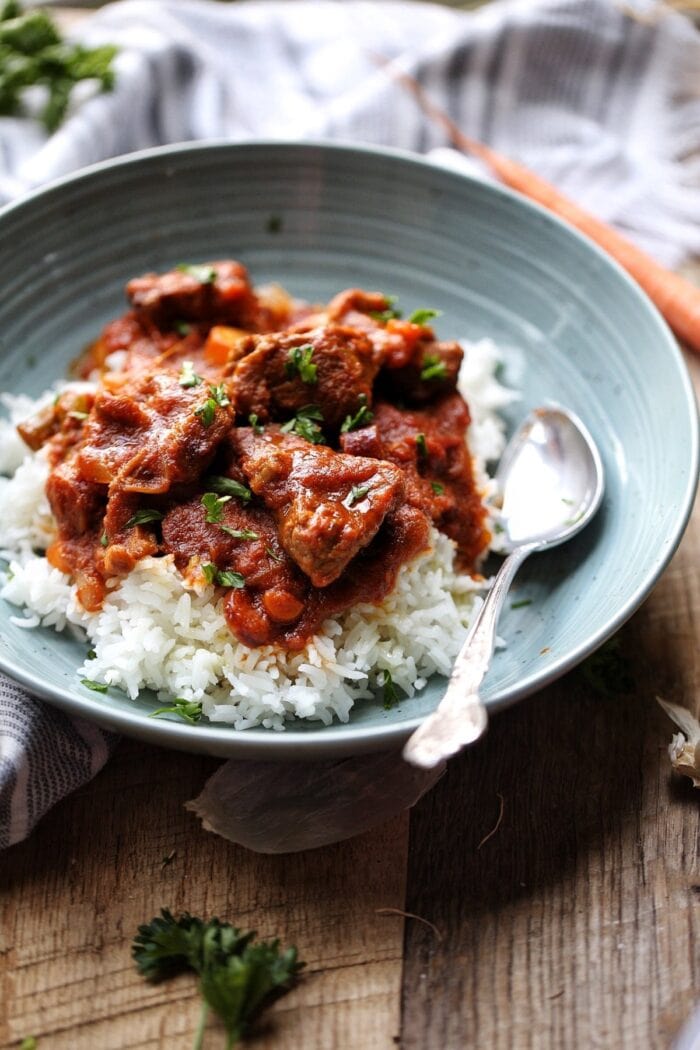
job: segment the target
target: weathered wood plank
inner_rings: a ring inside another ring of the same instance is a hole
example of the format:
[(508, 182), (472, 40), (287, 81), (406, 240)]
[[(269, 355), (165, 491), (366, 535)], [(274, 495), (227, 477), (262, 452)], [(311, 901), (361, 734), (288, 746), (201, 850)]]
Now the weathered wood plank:
[[(408, 822), (405, 817), (349, 843), (284, 858), (255, 855), (203, 831), (182, 803), (197, 794), (214, 761), (125, 742), (99, 778), (51, 812), (29, 841), (5, 853), (0, 864), (0, 1047), (16, 1047), (20, 1038), (33, 1033), (50, 1050), (144, 1050), (165, 1046), (172, 1050), (190, 1050), (199, 1015), (199, 1003), (193, 980), (182, 978), (153, 988), (137, 976), (128, 951), (138, 923), (149, 920), (163, 906), (207, 917), (215, 915), (297, 945), (308, 970), (298, 989), (275, 1005), (256, 1047), (352, 1048), (359, 1045), (376, 1050), (391, 1048), (398, 1031), (403, 930), (401, 920), (377, 917), (377, 908), (403, 906)], [(213, 1030), (206, 1045), (221, 1046), (221, 1034)], [(163, 867), (163, 859), (175, 850), (172, 861)]]

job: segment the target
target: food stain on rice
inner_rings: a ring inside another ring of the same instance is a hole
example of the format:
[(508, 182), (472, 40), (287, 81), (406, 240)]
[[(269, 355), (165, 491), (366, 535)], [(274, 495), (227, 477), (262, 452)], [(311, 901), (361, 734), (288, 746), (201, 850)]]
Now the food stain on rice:
[[(0, 479), (0, 554), (10, 565), (0, 596), (26, 611), (11, 620), (20, 625), (82, 632), (95, 654), (76, 670), (76, 684), (81, 677), (108, 684), (135, 699), (143, 689), (152, 689), (163, 702), (177, 697), (202, 703), (203, 714), (212, 722), (228, 723), (239, 730), (260, 726), (280, 731), (294, 717), (329, 724), (335, 719), (346, 722), (356, 701), (380, 695), (383, 672), (388, 671), (395, 686), (410, 698), (435, 674), (448, 675), (480, 604), (485, 582), (456, 571), (454, 542), (432, 527), (429, 548), (400, 569), (395, 589), (378, 605), (360, 604), (325, 622), (301, 650), (288, 652), (270, 645), (250, 649), (232, 635), (222, 611), (223, 599), (212, 585), (188, 586), (170, 556), (143, 558), (125, 578), (113, 580), (101, 610), (89, 613), (80, 605), (69, 577), (50, 565), (41, 553), (55, 536), (44, 488), (49, 469), (43, 452), (21, 454), (13, 425), (36, 409), (36, 401), (4, 397), (11, 419), (0, 423), (0, 469), (13, 476)], [(476, 478), (488, 501), (493, 486), (485, 472), (485, 462), (499, 458), (504, 442), (504, 428), (497, 412), (515, 397), (494, 379), (500, 355), (490, 339), (467, 345), (459, 386), (473, 416), (467, 440), (475, 458)], [(54, 392), (40, 399), (45, 405)]]

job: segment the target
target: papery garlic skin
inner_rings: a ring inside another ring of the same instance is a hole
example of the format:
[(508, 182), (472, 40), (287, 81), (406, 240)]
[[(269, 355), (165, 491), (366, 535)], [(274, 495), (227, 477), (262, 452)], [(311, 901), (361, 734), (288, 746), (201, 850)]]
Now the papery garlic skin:
[(681, 732), (674, 735), (669, 746), (668, 751), (671, 763), (675, 770), (691, 779), (695, 787), (700, 787), (700, 723), (687, 709), (675, 704), (672, 704), (657, 697), (657, 701), (672, 721), (680, 728)]

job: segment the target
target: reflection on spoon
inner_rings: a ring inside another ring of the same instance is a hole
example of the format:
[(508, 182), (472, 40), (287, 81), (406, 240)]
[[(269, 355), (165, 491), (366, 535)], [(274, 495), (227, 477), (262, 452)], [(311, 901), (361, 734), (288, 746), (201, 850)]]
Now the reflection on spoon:
[(457, 658), (446, 692), (436, 710), (411, 736), (403, 751), (404, 758), (415, 765), (430, 768), (480, 737), (487, 726), (487, 712), (477, 692), (491, 661), (498, 619), (507, 591), (522, 562), (532, 553), (545, 550), (568, 540), (588, 524), (600, 505), (604, 487), (604, 474), (600, 455), (590, 434), (578, 418), (559, 406), (551, 405), (533, 410), (512, 438), (503, 455), (496, 477), (502, 500), (502, 522), (505, 532), (504, 548), (507, 556)]

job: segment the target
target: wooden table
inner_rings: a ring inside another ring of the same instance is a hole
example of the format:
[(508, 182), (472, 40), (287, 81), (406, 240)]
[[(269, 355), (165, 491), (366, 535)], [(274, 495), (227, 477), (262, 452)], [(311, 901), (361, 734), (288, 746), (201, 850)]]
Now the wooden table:
[[(666, 749), (673, 729), (656, 705), (654, 695), (700, 709), (700, 512), (696, 512), (678, 554), (648, 601), (622, 631), (614, 685), (601, 688), (581, 669), (495, 719), (487, 739), (452, 762), (444, 779), (410, 812), (351, 842), (282, 858), (255, 855), (205, 832), (182, 804), (195, 796), (218, 762), (124, 741), (98, 778), (51, 811), (29, 840), (0, 856), (0, 1048), (14, 1048), (29, 1034), (37, 1037), (39, 1050), (191, 1050), (200, 1001), (187, 976), (153, 988), (137, 976), (129, 954), (136, 927), (164, 906), (207, 917), (215, 915), (297, 945), (308, 967), (298, 988), (274, 1006), (252, 1045), (261, 1050), (395, 1050), (551, 1050), (668, 1048), (700, 995), (700, 793), (671, 772)], [(205, 1046), (223, 1047), (223, 1034), (212, 1020)], [(700, 391), (700, 361), (687, 358)]]

